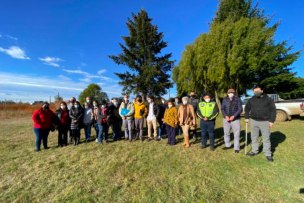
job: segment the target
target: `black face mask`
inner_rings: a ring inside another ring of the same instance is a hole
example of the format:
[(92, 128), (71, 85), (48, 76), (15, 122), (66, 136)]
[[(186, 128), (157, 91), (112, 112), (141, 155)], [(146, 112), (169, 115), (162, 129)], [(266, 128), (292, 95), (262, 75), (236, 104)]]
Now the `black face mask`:
[(138, 99), (138, 103), (139, 101), (141, 104), (142, 100), (143, 99)]
[(49, 109), (49, 105), (48, 107), (47, 105), (43, 107), (46, 111), (47, 110)]
[(195, 98), (195, 95), (192, 95), (189, 97), (194, 98)]

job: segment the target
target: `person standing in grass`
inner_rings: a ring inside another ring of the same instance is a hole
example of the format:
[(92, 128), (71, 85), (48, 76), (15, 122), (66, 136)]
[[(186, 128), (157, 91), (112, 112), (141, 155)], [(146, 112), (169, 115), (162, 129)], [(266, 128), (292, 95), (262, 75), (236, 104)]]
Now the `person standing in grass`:
[(79, 144), (80, 138), (80, 132), (83, 122), (83, 110), (79, 102), (77, 101), (73, 103), (75, 104), (74, 105), (69, 112), (69, 115), (71, 119), (71, 124), (72, 136), (74, 140), (74, 144), (75, 146)]
[(139, 137), (140, 139), (140, 141), (143, 142), (143, 129), (144, 119), (147, 114), (147, 108), (145, 104), (143, 103), (142, 96), (138, 95), (136, 98), (136, 103), (134, 104), (135, 114), (134, 113), (135, 123), (136, 135), (135, 139), (136, 141)]
[[(147, 109), (148, 109), (147, 117), (148, 135), (148, 142), (152, 140), (152, 128), (153, 126), (154, 135), (154, 139), (155, 141), (159, 141), (159, 139), (157, 139), (157, 120), (160, 116), (160, 112), (159, 107), (154, 101), (154, 97), (153, 95), (149, 95), (148, 98), (148, 105), (149, 105)], [(163, 118), (162, 116), (161, 120)]]
[(105, 100), (103, 100), (101, 104), (101, 137), (98, 137), (98, 141), (100, 144), (103, 140), (104, 143), (107, 143), (108, 133), (109, 126), (107, 121), (108, 117), (108, 109), (107, 104)]
[[(69, 104), (67, 106), (68, 110), (70, 111), (73, 106), (75, 101), (76, 101), (75, 97), (71, 97), (69, 101)], [(69, 144), (73, 143), (72, 142), (72, 131), (70, 127), (69, 129)], [(71, 122), (71, 118), (70, 121)], [(70, 124), (71, 127), (71, 123)]]
[[(181, 105), (180, 100), (179, 102), (179, 97), (175, 97), (175, 106), (178, 111)], [(176, 127), (177, 130), (176, 135), (180, 136), (181, 134), (181, 127), (178, 123), (177, 129)]]
[(58, 131), (58, 147), (62, 147), (67, 145), (67, 134), (70, 128), (70, 124), (69, 111), (67, 108), (67, 104), (65, 102), (61, 102), (60, 104), (60, 108), (57, 110), (56, 110), (54, 118), (55, 127)]
[(168, 106), (166, 110), (165, 111), (164, 115), (163, 122), (166, 126), (166, 128), (168, 136), (168, 141), (167, 145), (171, 145), (171, 146), (175, 145), (176, 129), (178, 125), (178, 112), (175, 106), (174, 107), (174, 102), (170, 100), (168, 103)]
[(102, 121), (101, 114), (102, 116), (101, 111), (101, 107), (100, 109), (98, 101), (94, 100), (93, 103), (93, 117), (94, 127), (96, 134), (96, 143), (97, 141), (100, 144), (102, 144), (101, 140), (100, 142), (99, 142), (99, 138), (101, 138), (102, 131), (102, 127), (101, 125)]
[(159, 104), (159, 115), (158, 119), (159, 127), (159, 132), (158, 134), (160, 139), (162, 139), (162, 137), (165, 133), (166, 129), (166, 125), (163, 123), (162, 119), (164, 118), (164, 114), (167, 107), (166, 100), (163, 98), (161, 98), (161, 104)]
[[(129, 142), (132, 142), (132, 127), (134, 115), (135, 110), (134, 109), (134, 104), (129, 101), (128, 96), (129, 95), (125, 95), (124, 98), (124, 102), (122, 102), (119, 109), (119, 113), (123, 121), (125, 136), (125, 141), (129, 140)], [(124, 115), (120, 114), (122, 113), (122, 109), (128, 109), (130, 112), (128, 114)]]
[[(190, 91), (190, 99), (188, 100), (188, 104), (192, 105), (195, 113), (196, 112), (197, 112), (199, 102), (200, 102), (198, 98), (197, 99), (196, 94), (193, 90), (191, 93)], [(194, 144), (197, 140), (197, 130), (196, 128), (192, 128), (190, 129), (189, 130), (189, 131), (193, 131), (193, 136)], [(190, 135), (190, 132), (189, 133)]]
[(253, 88), (254, 96), (249, 99), (245, 107), (245, 122), (248, 123), (249, 121), (249, 117), (250, 115), (251, 129), (252, 151), (247, 156), (256, 156), (259, 152), (259, 141), (258, 143), (259, 132), (261, 131), (262, 135), (263, 145), (263, 150), (266, 157), (268, 161), (273, 162), (272, 154), (271, 149), (271, 143), (270, 138), (271, 132), (270, 128), (273, 127), (276, 117), (276, 107), (274, 101), (266, 94), (264, 94), (262, 88), (258, 87)]
[(215, 120), (219, 113), (219, 110), (217, 105), (216, 102), (211, 101), (209, 93), (205, 93), (203, 97), (204, 101), (199, 103), (198, 109), (197, 110), (197, 114), (200, 119), (200, 124), (202, 140), (202, 145), (201, 149), (202, 149), (206, 148), (207, 144), (207, 131), (208, 131), (210, 143), (210, 150), (214, 152), (214, 140), (215, 142), (214, 134), (215, 124)]
[(113, 105), (109, 107), (109, 114), (108, 112), (111, 121), (113, 133), (113, 140), (116, 141), (121, 139), (121, 135), (122, 119), (120, 115), (119, 108), (120, 108), (117, 97), (116, 99), (115, 97), (113, 100)]
[[(92, 124), (94, 116), (93, 115), (93, 111), (91, 107), (90, 103), (86, 102), (84, 104), (84, 110), (83, 123), (84, 127), (85, 135), (86, 142), (89, 142), (91, 135)], [(87, 100), (88, 102), (88, 99)]]
[(235, 94), (235, 90), (233, 89), (229, 89), (227, 93), (228, 97), (224, 98), (222, 103), (221, 110), (224, 118), (223, 119), (224, 134), (225, 146), (222, 150), (226, 150), (231, 148), (230, 136), (230, 132), (231, 128), (232, 128), (234, 135), (234, 147), (235, 153), (239, 153), (240, 149), (240, 142), (239, 144), (241, 127), (240, 119), (240, 115), (243, 111), (241, 99), (239, 97), (235, 97), (234, 94)]
[(179, 123), (182, 129), (184, 137), (184, 142), (182, 145), (187, 147), (185, 148), (189, 148), (190, 147), (189, 142), (189, 131), (190, 127), (192, 127), (196, 128), (197, 123), (197, 119), (193, 106), (189, 104), (188, 103), (189, 98), (187, 97), (183, 97), (182, 100), (182, 105), (179, 107), (178, 112), (178, 117)]
[(53, 124), (53, 119), (54, 114), (52, 110), (50, 110), (49, 105), (49, 103), (45, 102), (44, 102), (41, 108), (37, 110), (33, 113), (32, 119), (34, 122), (33, 128), (36, 135), (36, 151), (40, 151), (41, 141), (43, 141), (43, 142), (44, 149), (49, 149), (48, 144), (47, 146), (49, 131), (50, 133), (50, 129)]

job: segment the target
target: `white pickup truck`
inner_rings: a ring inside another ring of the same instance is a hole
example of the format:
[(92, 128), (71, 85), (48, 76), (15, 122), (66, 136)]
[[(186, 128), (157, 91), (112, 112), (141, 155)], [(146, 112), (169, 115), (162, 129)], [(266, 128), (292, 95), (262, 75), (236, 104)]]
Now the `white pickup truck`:
[[(303, 99), (296, 99), (292, 100), (281, 100), (275, 101), (275, 104), (277, 112), (276, 121), (283, 122), (287, 120), (291, 120), (292, 118), (292, 116), (301, 115), (299, 116), (304, 116), (304, 111), (303, 107), (304, 101)], [(242, 112), (241, 116), (244, 116), (245, 113), (244, 110), (246, 104), (250, 98), (251, 97), (247, 97), (242, 99), (243, 112)]]

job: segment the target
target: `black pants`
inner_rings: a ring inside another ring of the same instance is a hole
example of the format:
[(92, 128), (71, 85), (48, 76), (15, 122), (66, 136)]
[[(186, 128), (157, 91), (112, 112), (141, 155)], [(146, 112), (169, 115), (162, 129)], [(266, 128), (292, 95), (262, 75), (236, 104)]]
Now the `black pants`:
[(67, 144), (67, 136), (69, 129), (69, 124), (63, 124), (59, 126), (58, 129), (58, 146), (68, 145)]
[(72, 130), (72, 134), (74, 141), (74, 145), (78, 145), (79, 144), (80, 136), (80, 129), (74, 129)]

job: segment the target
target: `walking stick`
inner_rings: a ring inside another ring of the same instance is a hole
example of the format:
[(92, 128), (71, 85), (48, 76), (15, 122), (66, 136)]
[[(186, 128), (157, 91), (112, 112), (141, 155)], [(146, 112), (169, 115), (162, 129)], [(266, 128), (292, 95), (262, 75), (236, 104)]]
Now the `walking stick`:
[(247, 140), (248, 126), (248, 122), (246, 122), (246, 134), (245, 147), (245, 156), (247, 153)]

